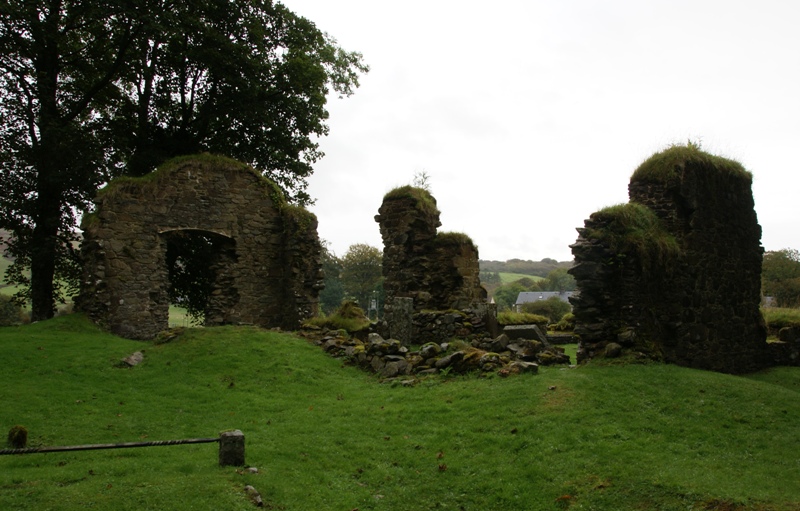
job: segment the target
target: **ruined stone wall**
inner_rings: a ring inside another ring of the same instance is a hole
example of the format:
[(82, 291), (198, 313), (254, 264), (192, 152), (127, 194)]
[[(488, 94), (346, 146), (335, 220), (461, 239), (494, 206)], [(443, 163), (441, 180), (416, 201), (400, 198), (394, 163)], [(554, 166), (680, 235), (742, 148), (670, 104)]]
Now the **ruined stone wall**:
[(384, 246), (383, 261), (384, 288), (386, 295), (386, 303), (390, 305), (395, 297), (405, 297), (414, 299), (414, 311), (431, 310), (463, 309), (486, 301), (486, 291), (480, 284), (477, 248), (468, 236), (456, 233), (437, 233), (437, 228), (441, 225), (435, 199), (425, 190), (408, 186), (399, 188), (387, 194), (375, 219), (379, 224)]
[[(648, 224), (655, 234), (643, 234), (644, 241), (635, 241), (643, 226), (635, 223), (623, 226), (623, 214), (602, 211), (594, 214), (579, 231), (579, 238), (572, 247), (576, 265), (570, 272), (576, 279), (581, 296), (573, 300), (578, 332), (581, 337), (581, 357), (585, 359), (609, 353), (609, 346), (687, 366), (733, 373), (750, 372), (768, 364), (765, 326), (759, 310), (761, 261), (760, 230), (754, 209), (750, 175), (736, 162), (708, 155), (692, 147), (676, 147), (655, 155), (635, 172), (629, 186), (630, 206), (622, 209), (633, 210), (635, 205), (643, 205), (657, 217), (658, 225)], [(629, 245), (614, 246), (610, 239), (628, 239)]]
[(206, 315), (206, 324), (253, 324), (266, 327), (297, 328), (299, 320), (315, 313), (321, 280), (320, 244), (316, 232), (316, 219), (309, 213), (288, 207), (276, 186), (242, 163), (224, 158), (205, 156), (171, 161), (152, 174), (138, 179), (117, 179), (97, 195), (95, 213), (85, 216), (83, 241), (84, 274), (78, 306), (94, 320), (119, 335), (135, 339), (149, 339), (168, 327), (169, 281), (166, 260), (166, 248), (170, 234), (181, 231), (210, 233), (222, 243), (215, 265), (217, 272)]

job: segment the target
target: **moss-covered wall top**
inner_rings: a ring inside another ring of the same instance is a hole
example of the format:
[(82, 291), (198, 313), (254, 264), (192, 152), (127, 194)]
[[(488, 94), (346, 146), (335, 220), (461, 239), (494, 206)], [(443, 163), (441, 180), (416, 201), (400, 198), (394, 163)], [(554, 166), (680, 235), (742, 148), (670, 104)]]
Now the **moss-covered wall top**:
[(321, 283), (320, 243), (316, 231), (316, 218), (306, 211), (288, 206), (277, 186), (243, 163), (220, 157), (203, 155), (172, 160), (145, 178), (118, 178), (97, 194), (95, 212), (83, 220), (84, 275), (79, 306), (95, 320), (122, 336), (138, 339), (149, 339), (168, 326), (168, 283), (166, 249), (171, 233), (186, 231), (210, 233), (224, 241), (214, 290), (210, 294), (206, 322), (214, 324), (232, 323), (295, 328), (300, 320), (316, 312), (317, 296)]
[(755, 212), (751, 188), (752, 175), (736, 162), (704, 153), (694, 145), (673, 147), (648, 159), (634, 172), (629, 185), (630, 203), (595, 212), (579, 230), (579, 238), (572, 247), (576, 265), (570, 272), (575, 276), (581, 294), (573, 302), (581, 343), (581, 358), (589, 358), (605, 354), (610, 344), (620, 345), (624, 350), (689, 366), (736, 373), (758, 369), (766, 363), (766, 334), (760, 313), (761, 231)]

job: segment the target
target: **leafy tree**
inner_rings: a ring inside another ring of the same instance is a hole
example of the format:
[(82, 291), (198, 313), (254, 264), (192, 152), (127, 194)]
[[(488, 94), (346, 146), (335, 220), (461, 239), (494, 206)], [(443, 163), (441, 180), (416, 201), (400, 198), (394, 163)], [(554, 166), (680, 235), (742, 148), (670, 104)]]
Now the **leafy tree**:
[(520, 292), (528, 291), (529, 289), (524, 286), (518, 281), (515, 281), (510, 283), (502, 285), (495, 291), (494, 296), (495, 302), (497, 305), (499, 311), (504, 311), (511, 310), (515, 303)]
[[(0, 3), (0, 139), (0, 165), (4, 184), (0, 196), (0, 226), (14, 232), (6, 251), (17, 260), (7, 275), (10, 282), (29, 285), (33, 321), (53, 317), (56, 298), (64, 298), (53, 285), (55, 276), (61, 277), (68, 287), (78, 282), (73, 247), (76, 210), (86, 207), (97, 185), (106, 178), (102, 171), (106, 166), (108, 153), (103, 144), (99, 118), (140, 27), (134, 11), (120, 6), (118, 2), (62, 0), (7, 0)], [(30, 281), (23, 270), (30, 267)]]
[(556, 268), (549, 272), (545, 280), (549, 291), (557, 291), (562, 293), (566, 291), (571, 291), (576, 289), (576, 282), (573, 276), (567, 273), (567, 270), (563, 268)]
[(379, 297), (382, 286), (382, 252), (378, 249), (366, 244), (355, 244), (350, 246), (345, 254), (341, 259), (342, 272), (341, 276), (346, 295), (354, 298), (362, 309), (369, 311), (371, 299)]
[(560, 321), (565, 314), (571, 312), (572, 308), (570, 304), (562, 300), (559, 297), (553, 296), (545, 300), (539, 300), (523, 304), (521, 308), (521, 312), (541, 315), (549, 318), (550, 323), (556, 323)]
[(21, 324), (23, 322), (24, 316), (22, 308), (17, 304), (12, 301), (11, 297), (0, 293), (0, 327), (5, 326), (9, 326)]
[(480, 271), (480, 280), (482, 283), (492, 285), (501, 283), (501, 278), (498, 272)]
[(78, 268), (73, 246), (78, 211), (88, 209), (96, 187), (121, 171), (133, 175), (145, 174), (169, 157), (203, 151), (221, 153), (250, 163), (278, 183), (292, 201), (305, 205), (312, 201), (305, 191), (312, 164), (322, 156), (314, 139), (327, 133), (325, 104), (330, 91), (349, 96), (358, 84), (358, 74), (367, 71), (360, 54), (347, 52), (309, 21), (270, 0), (131, 0), (126, 2), (65, 0), (4, 0), (0, 2), (0, 165), (4, 183), (0, 196), (0, 226), (13, 232), (7, 251), (17, 260), (6, 278), (9, 282), (30, 285), (33, 321), (52, 317), (56, 298), (63, 298), (53, 281), (76, 285)]
[(359, 53), (346, 52), (310, 21), (294, 14), (281, 4), (266, 0), (185, 0), (172, 3), (150, 19), (122, 79), (122, 95), (112, 112), (112, 125), (121, 143), (117, 146), (127, 174), (143, 175), (170, 157), (207, 151), (224, 154), (251, 164), (284, 189), (290, 200), (302, 204), (313, 202), (305, 190), (313, 165), (322, 155), (314, 138), (327, 134), (325, 105), (330, 91), (349, 96), (358, 85), (358, 73), (368, 71)]
[(186, 230), (170, 233), (167, 238), (166, 261), (170, 284), (169, 293), (170, 301), (183, 307), (195, 323), (202, 323), (206, 313), (209, 298), (219, 277), (218, 272), (220, 265), (225, 265), (235, 259), (235, 248), (226, 237), (206, 232)]
[(329, 248), (327, 243), (323, 242), (322, 261), (322, 268), (325, 274), (324, 281), (325, 286), (319, 295), (321, 309), (324, 314), (329, 315), (335, 312), (341, 305), (345, 297), (345, 293), (341, 275), (343, 270), (341, 261)]
[(764, 295), (774, 297), (779, 307), (794, 307), (800, 305), (800, 251), (793, 249), (783, 249), (778, 251), (765, 252), (762, 263), (762, 291)]

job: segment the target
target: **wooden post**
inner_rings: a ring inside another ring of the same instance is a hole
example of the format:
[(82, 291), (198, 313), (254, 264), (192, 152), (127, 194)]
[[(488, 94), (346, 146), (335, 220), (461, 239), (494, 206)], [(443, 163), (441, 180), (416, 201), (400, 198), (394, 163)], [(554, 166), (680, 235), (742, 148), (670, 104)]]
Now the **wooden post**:
[(245, 465), (245, 439), (243, 434), (240, 430), (222, 431), (219, 440), (219, 466), (241, 466)]

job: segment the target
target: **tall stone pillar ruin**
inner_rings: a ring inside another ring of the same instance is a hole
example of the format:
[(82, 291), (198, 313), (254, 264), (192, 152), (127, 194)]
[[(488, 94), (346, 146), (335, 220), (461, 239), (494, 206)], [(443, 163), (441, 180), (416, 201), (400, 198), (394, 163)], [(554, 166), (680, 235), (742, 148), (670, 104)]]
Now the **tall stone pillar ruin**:
[[(386, 297), (386, 316), (389, 321), (397, 316), (392, 308), (409, 308), (405, 301), (401, 304), (395, 299), (412, 299), (414, 304), (410, 308), (415, 314), (425, 311), (440, 311), (485, 308), (487, 292), (480, 284), (478, 249), (467, 235), (459, 233), (438, 233), (437, 228), (441, 225), (436, 201), (427, 190), (410, 186), (404, 186), (391, 191), (386, 195), (375, 219), (379, 224), (384, 245), (383, 260), (384, 289)], [(389, 334), (395, 336), (390, 323)]]
[(759, 309), (762, 250), (760, 243), (761, 229), (757, 220), (751, 188), (752, 175), (736, 162), (707, 154), (690, 145), (672, 147), (651, 157), (634, 172), (629, 185), (629, 203), (604, 209), (592, 214), (585, 224), (572, 248), (576, 264), (570, 271), (577, 281), (579, 296), (572, 299), (581, 344), (578, 357), (584, 360), (619, 350), (686, 366), (731, 373), (742, 373), (757, 370), (768, 364), (766, 329)]

